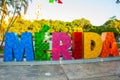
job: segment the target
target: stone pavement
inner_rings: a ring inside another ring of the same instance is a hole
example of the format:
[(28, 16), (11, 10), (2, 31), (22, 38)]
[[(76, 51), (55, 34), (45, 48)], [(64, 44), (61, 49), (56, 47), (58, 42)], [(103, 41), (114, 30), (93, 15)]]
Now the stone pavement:
[(14, 66), (16, 65), (0, 65), (0, 80), (120, 80), (120, 61), (110, 61), (108, 62), (98, 62), (94, 63), (78, 64), (66, 64), (62, 65), (64, 64), (48, 65), (32, 65), (34, 66), (23, 65), (17, 66), (19, 65)]

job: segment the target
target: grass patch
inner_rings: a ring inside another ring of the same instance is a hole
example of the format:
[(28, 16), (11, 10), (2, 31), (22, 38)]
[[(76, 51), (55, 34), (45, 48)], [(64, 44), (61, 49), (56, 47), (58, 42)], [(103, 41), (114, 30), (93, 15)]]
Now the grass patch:
[(120, 43), (117, 43), (118, 47), (119, 49), (120, 47)]
[(3, 54), (4, 53), (4, 49), (0, 49), (0, 54)]

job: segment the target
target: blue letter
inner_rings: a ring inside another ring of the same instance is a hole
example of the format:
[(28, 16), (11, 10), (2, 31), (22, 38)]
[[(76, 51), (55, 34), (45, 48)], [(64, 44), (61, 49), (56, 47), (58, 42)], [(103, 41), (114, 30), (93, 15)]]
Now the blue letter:
[(28, 32), (23, 32), (25, 33), (22, 33), (20, 41), (18, 37), (15, 33), (6, 33), (5, 45), (4, 52), (4, 61), (13, 61), (14, 59), (15, 57), (16, 59), (16, 61), (23, 61), (24, 53), (26, 57), (26, 61), (33, 61), (34, 59), (33, 47), (32, 38), (32, 33)]

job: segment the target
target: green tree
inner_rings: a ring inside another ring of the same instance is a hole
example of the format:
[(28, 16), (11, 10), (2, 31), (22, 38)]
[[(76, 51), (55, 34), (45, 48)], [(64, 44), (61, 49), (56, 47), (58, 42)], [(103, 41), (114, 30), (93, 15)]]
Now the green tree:
[(30, 20), (25, 20), (21, 18), (23, 17), (19, 17), (15, 20), (17, 21), (13, 24), (12, 24), (10, 29), (9, 32), (15, 32), (20, 36), (22, 32), (31, 31), (32, 31), (32, 26), (30, 25), (32, 25)]
[(89, 20), (85, 19), (86, 18), (82, 18), (80, 19), (74, 20), (73, 19), (72, 24), (77, 27), (81, 27), (84, 31), (89, 31), (92, 27), (92, 25)]
[(116, 2), (117, 4), (120, 3), (120, 0), (117, 0)]
[[(0, 16), (1, 14), (0, 21), (0, 29), (2, 29), (3, 25), (2, 25), (5, 18), (11, 11), (12, 15), (12, 18), (8, 25), (8, 26), (3, 35), (4, 35), (2, 41), (1, 45), (0, 46), (1, 49), (4, 41), (4, 40), (6, 32), (8, 32), (11, 26), (15, 21), (20, 14), (22, 7), (24, 11), (25, 14), (28, 6), (28, 4), (29, 0), (3, 0), (1, 1), (0, 2)], [(11, 10), (9, 9), (12, 8)]]

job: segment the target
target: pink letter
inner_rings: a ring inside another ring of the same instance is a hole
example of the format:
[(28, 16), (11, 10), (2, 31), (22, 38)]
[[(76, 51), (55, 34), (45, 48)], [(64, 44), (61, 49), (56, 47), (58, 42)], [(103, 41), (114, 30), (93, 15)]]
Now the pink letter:
[(71, 39), (68, 34), (61, 32), (62, 33), (58, 32), (54, 32), (52, 35), (52, 59), (55, 60), (59, 60), (60, 58), (60, 53), (61, 53), (65, 60), (71, 60), (72, 58), (70, 55), (69, 51), (68, 50), (71, 45)]

